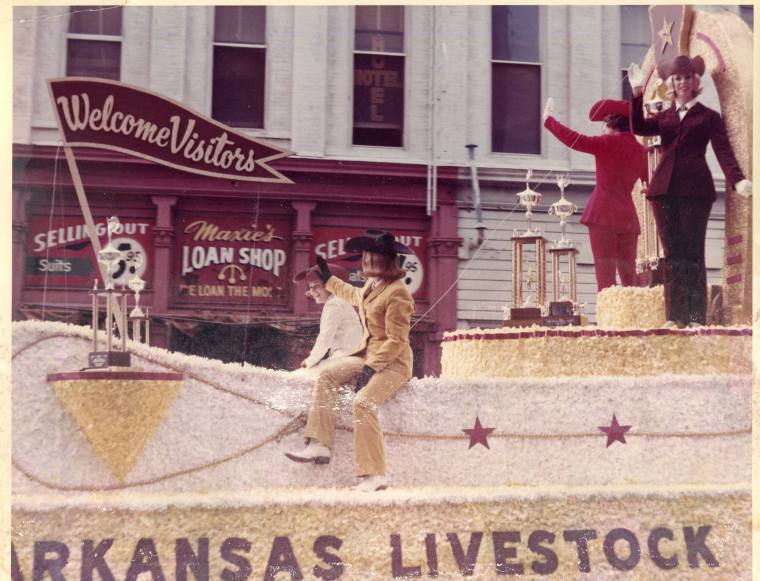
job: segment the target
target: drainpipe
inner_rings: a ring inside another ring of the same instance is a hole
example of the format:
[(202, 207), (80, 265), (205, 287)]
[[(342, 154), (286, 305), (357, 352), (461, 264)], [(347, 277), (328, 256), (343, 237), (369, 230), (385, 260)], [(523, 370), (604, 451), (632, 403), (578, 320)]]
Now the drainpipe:
[(469, 165), (472, 188), (474, 195), (474, 203), (477, 223), (475, 227), (477, 231), (477, 239), (474, 241), (470, 241), (470, 249), (473, 250), (478, 248), (484, 243), (486, 225), (483, 223), (479, 183), (477, 173), (477, 167), (475, 163), (475, 148), (478, 146), (474, 144), (469, 144), (465, 146), (468, 150)]

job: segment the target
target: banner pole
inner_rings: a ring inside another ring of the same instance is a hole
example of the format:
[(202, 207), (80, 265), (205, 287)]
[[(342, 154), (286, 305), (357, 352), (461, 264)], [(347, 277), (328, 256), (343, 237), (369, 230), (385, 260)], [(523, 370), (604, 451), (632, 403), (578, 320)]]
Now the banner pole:
[[(80, 206), (84, 217), (87, 230), (95, 255), (95, 261), (98, 266), (101, 277), (105, 286), (107, 282), (107, 273), (103, 264), (97, 259), (101, 248), (95, 225), (85, 193), (74, 155), (72, 150), (67, 144), (63, 146), (70, 172)], [(114, 301), (113, 310), (113, 316), (115, 317), (119, 334), (123, 337), (126, 330), (123, 326), (121, 314), (121, 309), (118, 301)], [(93, 317), (97, 317), (98, 313), (93, 313)]]

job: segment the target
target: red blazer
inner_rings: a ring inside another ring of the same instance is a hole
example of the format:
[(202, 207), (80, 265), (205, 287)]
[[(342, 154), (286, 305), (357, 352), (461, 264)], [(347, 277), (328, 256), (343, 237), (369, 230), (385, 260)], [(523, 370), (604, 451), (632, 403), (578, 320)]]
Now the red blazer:
[(643, 95), (631, 99), (631, 127), (633, 132), (639, 135), (660, 135), (662, 143), (660, 162), (655, 170), (647, 190), (647, 198), (667, 195), (698, 197), (715, 201), (716, 195), (713, 179), (705, 158), (707, 145), (710, 141), (729, 185), (734, 186), (744, 178), (732, 150), (721, 115), (699, 103), (690, 108), (681, 122), (675, 105), (649, 119), (645, 119), (642, 106)]
[(611, 135), (587, 136), (574, 131), (565, 126), (552, 117), (548, 117), (543, 125), (558, 139), (572, 149), (594, 155), (596, 162), (596, 184), (580, 221), (587, 226), (597, 225), (615, 228), (619, 232), (640, 233), (639, 223), (631, 194), (636, 180), (640, 178), (645, 182), (647, 178), (647, 152), (631, 133)]

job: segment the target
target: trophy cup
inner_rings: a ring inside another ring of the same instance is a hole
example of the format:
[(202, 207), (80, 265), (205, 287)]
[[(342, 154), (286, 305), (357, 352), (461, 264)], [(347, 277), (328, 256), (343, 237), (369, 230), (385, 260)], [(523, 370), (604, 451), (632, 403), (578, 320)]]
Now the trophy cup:
[(576, 205), (565, 198), (565, 188), (571, 183), (564, 175), (558, 175), (556, 182), (561, 192), (561, 199), (550, 206), (548, 213), (560, 217), (561, 239), (553, 242), (553, 247), (570, 248), (574, 248), (574, 242), (566, 238), (566, 228), (567, 218), (574, 214), (578, 209)]
[[(553, 241), (552, 247), (549, 251), (552, 257), (553, 286), (552, 293), (553, 300), (549, 303), (549, 316), (546, 324), (556, 325), (580, 325), (580, 317), (575, 314), (577, 298), (577, 259), (578, 251), (573, 241), (567, 238), (566, 233), (567, 219), (577, 211), (577, 206), (565, 198), (565, 190), (570, 183), (565, 175), (558, 175), (556, 181), (561, 193), (560, 199), (549, 207), (549, 213), (560, 218), (561, 236), (560, 240)], [(563, 259), (567, 258), (569, 281), (562, 271)]]
[[(114, 282), (112, 276), (116, 266), (123, 258), (123, 253), (114, 247), (112, 243), (112, 236), (120, 226), (118, 218), (114, 216), (107, 219), (107, 230), (108, 242), (97, 254), (98, 261), (106, 266), (106, 274), (104, 282), (104, 290), (99, 290), (96, 278), (92, 292), (92, 351), (88, 356), (88, 368), (105, 368), (113, 366), (130, 367), (130, 354), (126, 350), (127, 328), (127, 293), (114, 290)], [(98, 351), (99, 304), (101, 296), (105, 298), (106, 306), (105, 334), (106, 338), (106, 351)], [(120, 348), (114, 348), (113, 335), (116, 324), (114, 304), (121, 299)]]
[[(526, 176), (526, 189), (516, 194), (519, 205), (526, 209), (526, 218), (528, 222), (528, 228), (521, 236), (531, 237), (540, 235), (540, 231), (536, 228), (535, 232), (532, 228), (532, 212), (533, 208), (539, 205), (542, 197), (540, 193), (530, 188), (529, 182), (532, 176), (532, 169), (528, 169)], [(515, 231), (515, 235), (517, 235), (517, 231)]]
[[(145, 344), (150, 345), (150, 321), (149, 312), (145, 311), (139, 306), (140, 294), (145, 289), (145, 281), (138, 276), (134, 276), (130, 280), (127, 285), (135, 294), (135, 305), (130, 313), (129, 317), (132, 322), (132, 339), (138, 342), (142, 342), (143, 336)], [(142, 256), (141, 254), (138, 263), (138, 269), (142, 262)], [(140, 330), (144, 328), (144, 333)]]
[[(541, 194), (530, 188), (529, 182), (532, 176), (532, 170), (528, 170), (526, 177), (526, 189), (516, 195), (520, 206), (525, 208), (528, 227), (523, 233), (516, 230), (511, 238), (512, 246), (512, 306), (509, 310), (509, 319), (504, 321), (504, 326), (526, 326), (543, 323), (542, 313), (546, 306), (546, 239), (541, 235), (539, 230), (533, 228), (532, 221), (533, 209), (541, 202)], [(531, 267), (528, 272), (526, 281), (528, 289), (528, 295), (524, 300), (523, 293), (523, 280), (524, 252), (527, 248), (534, 251), (535, 267)]]

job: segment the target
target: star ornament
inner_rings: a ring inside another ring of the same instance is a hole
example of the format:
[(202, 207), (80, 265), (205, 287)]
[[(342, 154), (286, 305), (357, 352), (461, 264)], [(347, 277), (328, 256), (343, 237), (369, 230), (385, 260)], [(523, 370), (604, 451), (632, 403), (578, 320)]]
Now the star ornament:
[(617, 420), (615, 414), (613, 414), (612, 422), (610, 426), (599, 426), (598, 429), (607, 434), (607, 439), (606, 448), (616, 441), (626, 444), (625, 438), (625, 434), (631, 427), (631, 425), (620, 425)]
[(473, 429), (462, 429), (462, 431), (470, 437), (469, 449), (471, 449), (477, 444), (481, 444), (488, 449), (490, 449), (487, 439), (488, 435), (496, 428), (484, 428), (481, 423), (477, 415)]
[(663, 18), (663, 26), (657, 34), (662, 42), (662, 47), (660, 51), (664, 53), (668, 45), (668, 44), (673, 45), (672, 34), (672, 29), (674, 25), (674, 22), (667, 22), (667, 18)]

